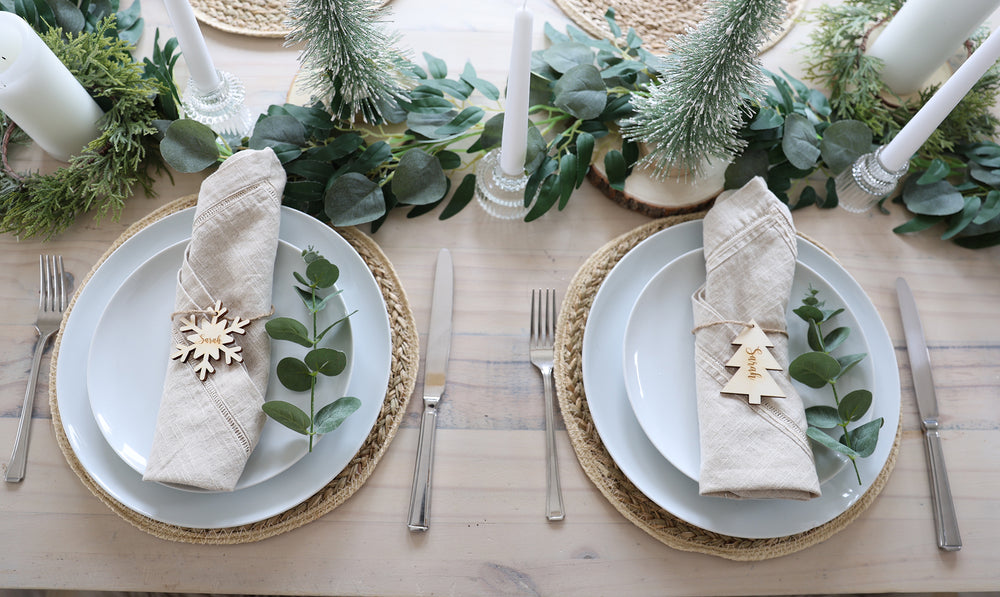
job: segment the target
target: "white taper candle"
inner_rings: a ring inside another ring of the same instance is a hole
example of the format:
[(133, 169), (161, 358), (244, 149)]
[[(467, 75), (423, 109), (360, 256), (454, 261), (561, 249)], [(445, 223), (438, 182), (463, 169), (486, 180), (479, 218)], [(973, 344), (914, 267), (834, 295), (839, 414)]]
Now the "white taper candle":
[(67, 161), (101, 134), (96, 122), (103, 116), (103, 111), (82, 86), (29, 25), (21, 18), (9, 12), (0, 11), (0, 109), (45, 151), (58, 160)]
[(191, 78), (201, 91), (212, 91), (222, 84), (213, 62), (191, 6), (187, 0), (163, 0)]
[(989, 68), (995, 63), (1000, 55), (1000, 29), (996, 29), (986, 40), (936, 92), (899, 132), (882, 150), (879, 157), (881, 163), (888, 171), (894, 171), (904, 167), (913, 155)]
[(931, 75), (946, 62), (949, 57), (961, 50), (962, 45), (1000, 4), (1000, 0), (907, 0), (874, 41), (866, 54), (885, 61), (879, 75), (889, 88), (899, 95), (914, 93), (924, 87)]
[(501, 144), (500, 165), (502, 171), (509, 176), (523, 175), (526, 152), (530, 84), (533, 14), (523, 6), (515, 12), (514, 29), (507, 86), (505, 110)]

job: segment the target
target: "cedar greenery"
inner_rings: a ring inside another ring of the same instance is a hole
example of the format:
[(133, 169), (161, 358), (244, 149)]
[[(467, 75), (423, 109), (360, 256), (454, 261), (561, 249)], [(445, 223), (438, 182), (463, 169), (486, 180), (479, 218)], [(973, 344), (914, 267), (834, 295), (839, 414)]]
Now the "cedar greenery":
[[(69, 165), (47, 175), (25, 175), (10, 170), (6, 163), (7, 145), (3, 146), (4, 158), (3, 183), (0, 187), (0, 232), (10, 232), (21, 235), (50, 237), (72, 224), (79, 215), (94, 210), (98, 219), (110, 213), (115, 218), (137, 185), (152, 194), (153, 179), (147, 171), (149, 165), (161, 165), (158, 152), (147, 153), (156, 130), (152, 122), (160, 116), (153, 101), (166, 90), (159, 81), (145, 77), (141, 66), (131, 60), (131, 43), (113, 35), (117, 27), (114, 15), (104, 18), (92, 32), (68, 33), (57, 27), (41, 34), (43, 40), (70, 70), (107, 113), (98, 125), (102, 133), (79, 154), (71, 158)], [(4, 134), (11, 131), (11, 123), (6, 122)]]

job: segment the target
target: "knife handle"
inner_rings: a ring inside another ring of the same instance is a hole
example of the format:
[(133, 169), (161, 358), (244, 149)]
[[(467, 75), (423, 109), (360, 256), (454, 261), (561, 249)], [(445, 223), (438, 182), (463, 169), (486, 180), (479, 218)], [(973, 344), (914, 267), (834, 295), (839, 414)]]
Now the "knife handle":
[(426, 404), (423, 413), (419, 432), (418, 449), (415, 464), (408, 517), (408, 527), (410, 531), (428, 531), (429, 523), (431, 488), (431, 478), (434, 454), (434, 440), (437, 423), (437, 409), (435, 404)]
[(961, 549), (962, 545), (956, 513), (946, 470), (940, 436), (936, 428), (925, 430), (925, 444), (929, 467), (932, 504), (936, 527), (937, 539), (939, 548), (946, 551), (957, 551)]

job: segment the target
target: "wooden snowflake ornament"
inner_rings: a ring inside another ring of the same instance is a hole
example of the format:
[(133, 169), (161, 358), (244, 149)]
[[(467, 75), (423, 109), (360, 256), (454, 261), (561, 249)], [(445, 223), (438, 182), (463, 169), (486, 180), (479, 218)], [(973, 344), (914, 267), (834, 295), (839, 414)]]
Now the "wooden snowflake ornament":
[(223, 358), (228, 366), (234, 361), (242, 363), (241, 347), (235, 344), (234, 334), (245, 334), (245, 327), (251, 322), (237, 317), (230, 321), (222, 317), (227, 311), (219, 300), (209, 310), (212, 314), (211, 319), (203, 317), (200, 325), (196, 323), (196, 316), (192, 315), (189, 319), (182, 321), (180, 332), (194, 332), (184, 338), (190, 343), (185, 345), (179, 344), (175, 346), (176, 351), (170, 355), (170, 359), (178, 359), (183, 362), (193, 355), (198, 361), (194, 369), (200, 380), (204, 381), (209, 373), (216, 372), (211, 361)]
[(751, 325), (738, 334), (731, 344), (741, 346), (725, 365), (738, 368), (728, 383), (722, 388), (721, 392), (746, 395), (750, 404), (761, 404), (761, 396), (778, 397), (786, 396), (768, 371), (782, 371), (782, 367), (768, 350), (773, 345), (755, 321), (751, 320)]

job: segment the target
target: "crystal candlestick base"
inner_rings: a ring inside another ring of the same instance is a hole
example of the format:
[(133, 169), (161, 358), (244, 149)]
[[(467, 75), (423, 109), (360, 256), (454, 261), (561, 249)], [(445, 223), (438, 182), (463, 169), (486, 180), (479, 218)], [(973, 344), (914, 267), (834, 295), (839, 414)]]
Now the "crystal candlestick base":
[(501, 219), (521, 219), (528, 213), (534, 198), (530, 201), (528, 206), (525, 205), (524, 195), (528, 177), (522, 174), (512, 176), (505, 173), (500, 166), (500, 149), (495, 149), (488, 152), (480, 161), (476, 170), (476, 183), (475, 192), (478, 203), (488, 214)]
[(245, 103), (245, 89), (243, 83), (231, 73), (217, 70), (220, 82), (217, 88), (204, 90), (191, 78), (182, 97), (182, 104), (187, 117), (206, 125), (221, 136), (239, 139), (249, 135), (253, 127), (253, 118)]
[(835, 178), (836, 188), (839, 206), (850, 212), (859, 213), (867, 211), (882, 198), (890, 194), (896, 188), (898, 181), (908, 172), (908, 164), (904, 165), (901, 169), (894, 171), (887, 170), (878, 157), (884, 147), (879, 147), (875, 152), (865, 154), (858, 158), (851, 168), (846, 169)]

